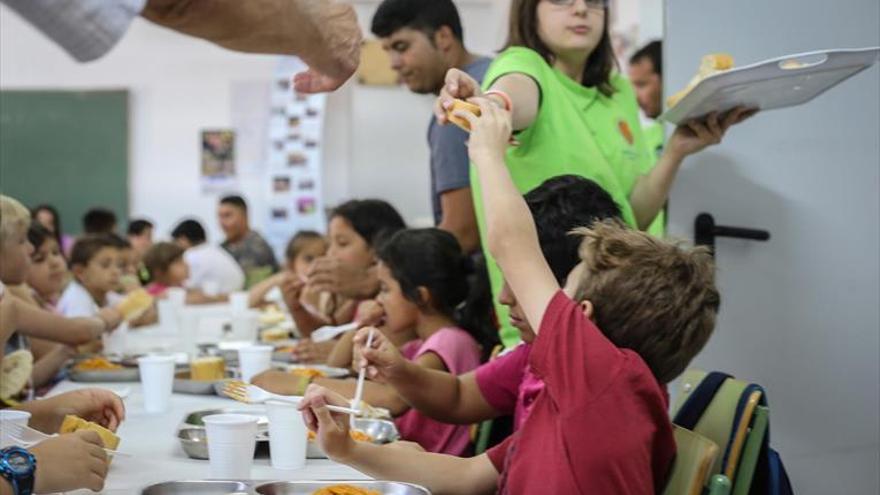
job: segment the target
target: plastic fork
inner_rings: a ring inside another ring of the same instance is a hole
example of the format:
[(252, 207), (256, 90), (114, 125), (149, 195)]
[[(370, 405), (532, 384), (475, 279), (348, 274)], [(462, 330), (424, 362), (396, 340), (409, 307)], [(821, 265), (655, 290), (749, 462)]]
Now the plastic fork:
[[(224, 395), (237, 401), (252, 404), (259, 404), (271, 400), (275, 400), (292, 404), (298, 404), (302, 401), (302, 397), (298, 396), (288, 396), (271, 393), (255, 385), (250, 384), (237, 380), (231, 380), (226, 382), (222, 390)], [(356, 416), (360, 414), (361, 410), (331, 405), (327, 405), (328, 409), (334, 412)]]

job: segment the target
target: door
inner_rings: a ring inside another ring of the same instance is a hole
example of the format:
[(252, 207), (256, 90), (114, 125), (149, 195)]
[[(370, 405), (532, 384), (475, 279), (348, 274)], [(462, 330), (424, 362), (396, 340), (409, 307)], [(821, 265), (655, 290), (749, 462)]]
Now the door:
[[(670, 233), (693, 239), (695, 218), (702, 212), (710, 213), (718, 224), (769, 230), (769, 242), (718, 238), (715, 249), (722, 305), (716, 333), (694, 366), (725, 371), (766, 386), (770, 402), (772, 443), (780, 451), (798, 494), (880, 493), (878, 448), (880, 357), (880, 277), (878, 231), (880, 224), (880, 76), (876, 65), (806, 105), (768, 112), (732, 130), (724, 143), (686, 161), (670, 199)], [(777, 56), (820, 49), (880, 46), (880, 4), (875, 0), (792, 0), (732, 2), (719, 0), (666, 1), (665, 87), (667, 95), (684, 86), (696, 71), (702, 54), (723, 51), (733, 55), (738, 66)]]

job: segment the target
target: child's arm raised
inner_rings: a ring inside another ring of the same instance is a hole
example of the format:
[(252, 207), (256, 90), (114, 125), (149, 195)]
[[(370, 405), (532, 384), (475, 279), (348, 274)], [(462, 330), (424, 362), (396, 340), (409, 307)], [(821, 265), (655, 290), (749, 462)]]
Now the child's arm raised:
[(541, 326), (545, 309), (559, 287), (541, 251), (533, 219), (525, 201), (513, 182), (505, 163), (505, 153), (511, 133), (511, 114), (483, 98), (475, 98), (470, 101), (481, 107), (481, 117), (468, 112), (456, 112), (457, 116), (469, 120), (472, 130), (469, 141), (469, 155), (477, 170), (482, 192), (482, 198), (487, 228), (488, 247), (525, 312), (527, 319), (536, 332)]
[(496, 492), (498, 472), (486, 454), (470, 458), (465, 458), (372, 444), (367, 442), (356, 442), (349, 437), (348, 416), (331, 413), (326, 404), (346, 406), (346, 399), (322, 387), (311, 386), (299, 407), (309, 428), (316, 432), (318, 443), (332, 460), (349, 465), (362, 472), (377, 479), (384, 479), (414, 483), (424, 486), (435, 495), (453, 494), (457, 495), (490, 494)]

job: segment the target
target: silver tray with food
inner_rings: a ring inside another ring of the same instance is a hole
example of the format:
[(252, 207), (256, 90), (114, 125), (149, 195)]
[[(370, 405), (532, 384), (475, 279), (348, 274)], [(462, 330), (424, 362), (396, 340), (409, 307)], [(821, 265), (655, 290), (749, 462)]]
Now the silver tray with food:
[(428, 490), (418, 485), (408, 483), (372, 480), (303, 481), (207, 480), (183, 480), (158, 483), (146, 487), (141, 491), (141, 495), (431, 495)]
[(318, 364), (283, 364), (277, 367), (294, 375), (307, 376), (314, 378), (318, 377), (323, 378), (344, 378), (351, 375), (351, 370), (343, 368), (334, 367)]
[(173, 384), (173, 391), (179, 393), (197, 395), (213, 395), (218, 394), (216, 384), (225, 382), (225, 380), (234, 378), (234, 374), (233, 370), (225, 370), (223, 379), (213, 379), (207, 380), (193, 379), (189, 370), (185, 370), (176, 372)]
[(69, 375), (71, 380), (77, 382), (136, 382), (140, 380), (138, 367), (127, 366), (123, 365), (120, 361), (99, 356), (94, 356), (76, 361), (70, 369)]

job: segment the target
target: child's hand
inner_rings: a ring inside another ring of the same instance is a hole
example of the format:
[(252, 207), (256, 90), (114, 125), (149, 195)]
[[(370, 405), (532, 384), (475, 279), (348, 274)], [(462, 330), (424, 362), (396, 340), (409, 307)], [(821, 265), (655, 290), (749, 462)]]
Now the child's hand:
[(375, 300), (367, 300), (369, 301), (364, 301), (359, 304), (355, 315), (355, 321), (361, 326), (378, 326), (382, 324), (385, 314), (384, 308)]
[[(380, 330), (372, 327), (364, 327), (359, 330), (354, 338), (354, 354), (360, 354), (360, 359), (352, 363), (357, 370), (366, 366), (366, 376), (375, 381), (383, 382), (398, 375), (407, 361), (400, 353), (396, 346), (388, 340)], [(371, 348), (366, 348), (366, 342), (372, 329), (373, 335)]]
[(509, 143), (512, 132), (512, 117), (510, 112), (499, 107), (486, 98), (472, 98), (467, 101), (478, 105), (481, 110), (481, 115), (477, 116), (470, 112), (464, 111), (455, 111), (454, 115), (468, 121), (471, 127), (471, 132), (468, 144), (469, 155), (472, 161), (480, 165), (487, 161), (499, 159), (503, 162), (505, 152)]
[(279, 286), (281, 290), (282, 296), (285, 303), (291, 311), (302, 309), (302, 304), (300, 300), (305, 284), (303, 280), (295, 274), (291, 273), (284, 273), (280, 280)]
[(119, 310), (114, 307), (107, 307), (99, 310), (97, 315), (105, 324), (105, 331), (110, 332), (117, 328), (123, 322), (123, 315)]
[(445, 83), (434, 105), (434, 112), (438, 122), (442, 125), (449, 123), (447, 111), (452, 105), (453, 99), (466, 99), (482, 95), (482, 91), (478, 82), (472, 77), (460, 69), (453, 68), (448, 71), (445, 77)]
[(323, 387), (315, 385), (310, 385), (298, 407), (308, 428), (316, 433), (318, 444), (331, 460), (344, 463), (355, 446), (355, 441), (349, 436), (349, 419), (347, 415), (332, 412), (325, 406), (329, 404), (344, 407), (349, 407), (349, 402), (342, 396)]

